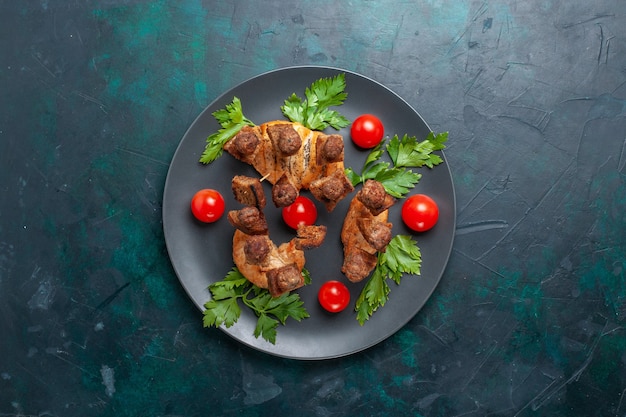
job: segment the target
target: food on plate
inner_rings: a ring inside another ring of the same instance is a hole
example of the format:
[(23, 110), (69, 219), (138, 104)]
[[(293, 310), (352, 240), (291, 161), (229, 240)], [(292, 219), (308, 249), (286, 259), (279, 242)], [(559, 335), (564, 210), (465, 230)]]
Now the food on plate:
[(335, 280), (331, 280), (324, 283), (320, 288), (318, 292), (318, 300), (321, 306), (326, 310), (332, 313), (337, 313), (343, 311), (348, 306), (350, 299), (350, 293), (346, 285), (339, 281)]
[[(223, 149), (234, 157), (254, 167), (257, 172), (273, 185), (272, 199), (276, 207), (285, 207), (293, 203), (302, 189), (312, 189), (313, 195), (325, 204), (327, 210), (331, 211), (340, 200), (354, 189), (345, 175), (343, 161), (344, 157), (343, 138), (337, 134), (327, 134), (309, 129), (298, 123), (286, 121), (270, 121), (257, 126), (245, 126), (231, 139), (224, 144)], [(313, 189), (324, 191), (313, 192)]]
[[(277, 245), (270, 239), (268, 224), (262, 210), (265, 200), (259, 180), (244, 176), (235, 176), (232, 181), (232, 187), (236, 200), (243, 204), (253, 203), (238, 210), (231, 210), (228, 214), (228, 221), (236, 228), (233, 238), (232, 257), (236, 266), (243, 276), (259, 288), (268, 289), (272, 297), (277, 297), (303, 286), (305, 282), (302, 272), (306, 261), (303, 250), (317, 247), (323, 243), (326, 233), (326, 227), (309, 224), (302, 224), (297, 227), (297, 235), (288, 242)], [(245, 190), (253, 190), (249, 194)]]
[(401, 216), (404, 223), (412, 230), (418, 232), (424, 232), (430, 230), (437, 223), (439, 216), (439, 209), (437, 203), (429, 196), (422, 194), (416, 194), (407, 198), (404, 202), (402, 206)]
[(341, 240), (343, 244), (344, 260), (341, 270), (351, 282), (359, 282), (368, 277), (378, 262), (378, 252), (384, 252), (392, 237), (392, 224), (388, 222), (388, 208), (395, 204), (395, 199), (387, 194), (381, 184), (374, 180), (367, 180), (361, 189), (352, 200), (348, 209), (341, 231)]
[(361, 148), (367, 149), (375, 147), (382, 141), (384, 134), (384, 128), (383, 124), (379, 118), (371, 114), (364, 114), (357, 117), (353, 122), (350, 130), (352, 141)]
[(225, 210), (225, 202), (222, 195), (217, 191), (213, 189), (202, 189), (195, 193), (191, 201), (191, 210), (195, 218), (204, 223), (212, 223), (220, 219)]
[(304, 196), (299, 195), (292, 204), (282, 208), (281, 214), (284, 221), (290, 228), (297, 229), (301, 225), (313, 225), (317, 219), (317, 209), (313, 201)]

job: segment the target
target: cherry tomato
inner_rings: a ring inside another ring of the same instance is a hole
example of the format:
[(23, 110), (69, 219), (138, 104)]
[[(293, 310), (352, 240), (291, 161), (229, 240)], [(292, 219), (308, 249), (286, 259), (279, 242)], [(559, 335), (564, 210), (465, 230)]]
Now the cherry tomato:
[(429, 230), (437, 223), (439, 215), (439, 209), (435, 201), (429, 196), (422, 194), (417, 194), (407, 198), (403, 204), (401, 214), (403, 222), (411, 229), (418, 232), (423, 232)]
[(329, 312), (336, 313), (345, 309), (349, 303), (350, 299), (350, 293), (346, 285), (338, 281), (332, 280), (324, 283), (320, 288), (318, 295), (318, 299), (322, 307)]
[(292, 204), (282, 209), (282, 215), (283, 219), (287, 225), (296, 230), (300, 224), (309, 225), (313, 225), (317, 219), (317, 210), (315, 205), (309, 198), (302, 196), (298, 196)]
[(225, 210), (225, 203), (223, 197), (218, 191), (211, 189), (202, 189), (194, 195), (191, 201), (191, 209), (194, 216), (199, 220), (206, 223), (211, 223), (217, 221), (223, 214)]
[(369, 114), (363, 114), (355, 119), (351, 127), (351, 137), (354, 143), (359, 147), (368, 149), (374, 147), (380, 143), (384, 134), (384, 128), (380, 119), (373, 115)]

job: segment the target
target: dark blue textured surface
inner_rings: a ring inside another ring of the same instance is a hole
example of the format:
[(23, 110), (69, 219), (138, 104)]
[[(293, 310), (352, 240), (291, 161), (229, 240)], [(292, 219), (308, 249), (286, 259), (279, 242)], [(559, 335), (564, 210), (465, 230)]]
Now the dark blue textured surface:
[[(386, 416), (622, 416), (626, 414), (626, 281), (626, 183), (626, 4), (622, 1), (394, 1), (315, 2), (155, 1), (0, 1), (0, 379), (0, 415), (109, 416), (221, 415)], [(171, 268), (164, 245), (161, 218), (162, 191), (170, 159), (187, 127), (216, 96), (249, 77), (279, 67), (312, 64), (339, 67), (361, 73), (388, 86), (415, 107), (434, 130), (451, 132), (446, 154), (455, 180), (458, 208), (457, 239), (443, 280), (423, 310), (397, 334), (367, 351), (341, 360), (306, 363), (275, 358), (241, 346), (217, 330), (202, 328), (200, 314), (188, 299)]]

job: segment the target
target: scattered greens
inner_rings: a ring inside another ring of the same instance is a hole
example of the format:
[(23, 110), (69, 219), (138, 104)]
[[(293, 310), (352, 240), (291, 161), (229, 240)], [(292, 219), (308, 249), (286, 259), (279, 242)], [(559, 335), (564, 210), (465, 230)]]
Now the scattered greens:
[(342, 105), (348, 94), (344, 92), (346, 84), (345, 81), (345, 74), (341, 73), (334, 77), (324, 78), (318, 80), (312, 83), (310, 87), (306, 88), (304, 101), (294, 93), (286, 100), (281, 108), (284, 115), (293, 122), (297, 122), (312, 130), (322, 130), (329, 126), (338, 129), (348, 126), (351, 122), (335, 110), (330, 110), (329, 107)]
[(224, 144), (239, 132), (245, 125), (254, 126), (254, 123), (245, 117), (242, 111), (242, 106), (239, 98), (234, 97), (232, 102), (223, 109), (217, 110), (212, 114), (222, 127), (218, 132), (211, 134), (206, 140), (206, 145), (200, 159), (200, 163), (208, 164), (217, 159), (222, 153)]
[[(235, 266), (221, 281), (213, 282), (209, 287), (212, 297), (204, 306), (203, 323), (205, 327), (218, 327), (223, 324), (228, 328), (237, 322), (241, 314), (240, 301), (254, 312), (257, 317), (257, 323), (254, 332), (255, 338), (260, 336), (274, 345), (276, 341), (276, 330), (279, 323), (283, 325), (289, 317), (299, 321), (309, 316), (298, 294), (294, 293), (284, 294), (278, 297), (272, 297), (268, 290), (259, 288), (246, 279)], [(310, 276), (307, 270), (303, 270), (303, 274), (306, 284), (310, 283)]]
[(362, 326), (379, 307), (383, 307), (388, 299), (390, 288), (387, 283), (387, 279), (393, 280), (396, 284), (400, 284), (401, 279), (404, 273), (419, 275), (421, 267), (421, 253), (417, 244), (410, 236), (402, 235), (397, 235), (390, 241), (385, 252), (378, 253), (378, 263), (371, 276), (368, 280), (356, 302), (355, 307), (357, 314), (357, 319)]
[[(357, 174), (352, 168), (346, 168), (345, 173), (354, 186), (364, 182), (368, 179), (374, 179), (380, 182), (389, 194), (397, 198), (402, 198), (420, 181), (421, 175), (406, 168), (427, 166), (431, 168), (443, 162), (441, 157), (433, 152), (444, 149), (448, 135), (447, 131), (436, 135), (431, 132), (425, 140), (420, 142), (413, 136), (404, 135), (401, 140), (396, 134), (387, 144), (386, 139), (370, 151), (365, 161), (361, 175)], [(387, 150), (391, 163), (380, 159)]]

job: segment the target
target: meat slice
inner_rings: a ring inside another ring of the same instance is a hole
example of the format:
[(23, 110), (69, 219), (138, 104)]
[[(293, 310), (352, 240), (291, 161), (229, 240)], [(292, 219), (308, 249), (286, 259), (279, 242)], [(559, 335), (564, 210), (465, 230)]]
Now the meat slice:
[(368, 243), (379, 252), (384, 252), (392, 237), (392, 223), (382, 222), (373, 218), (367, 217), (357, 219), (357, 225), (360, 232)]
[(273, 202), (276, 207), (285, 207), (290, 205), (295, 201), (299, 194), (298, 189), (293, 185), (285, 173), (280, 178), (274, 185), (272, 188), (272, 198)]
[(355, 189), (343, 171), (335, 171), (332, 175), (321, 178), (311, 183), (310, 190), (314, 197), (323, 203), (329, 212), (333, 210), (339, 201), (346, 197), (350, 193)]
[[(351, 282), (359, 282), (366, 278), (376, 266), (379, 252), (384, 251), (392, 237), (392, 224), (388, 222), (388, 207), (379, 212), (380, 208), (387, 205), (389, 201), (384, 195), (388, 195), (380, 183), (376, 182), (372, 183), (368, 181), (352, 200), (342, 226), (341, 239), (343, 245), (344, 259), (342, 271)], [(375, 215), (370, 207), (375, 207)], [(378, 193), (383, 189), (383, 194)]]
[(286, 292), (294, 290), (304, 285), (304, 279), (301, 274), (305, 264), (304, 252), (296, 247), (295, 239), (277, 246), (271, 241), (267, 235), (262, 235), (270, 251), (258, 262), (249, 258), (251, 247), (258, 244), (260, 240), (258, 236), (249, 235), (238, 229), (233, 235), (233, 250), (232, 254), (234, 262), (241, 273), (252, 283), (261, 288), (268, 289), (273, 298), (279, 296)]
[(304, 278), (301, 271), (295, 263), (292, 263), (267, 271), (268, 289), (270, 293), (273, 297), (281, 296), (284, 293), (294, 290), (303, 286), (304, 284)]
[(370, 179), (366, 181), (361, 189), (356, 196), (365, 206), (369, 208), (373, 215), (377, 215), (391, 207), (396, 201), (393, 197), (386, 192), (383, 185), (378, 181)]
[(242, 175), (236, 175), (231, 182), (232, 191), (236, 200), (243, 205), (256, 207), (262, 210), (266, 204), (266, 199), (262, 185), (259, 179)]
[(302, 147), (302, 139), (291, 123), (283, 123), (281, 124), (274, 124), (268, 127), (267, 130), (269, 137), (275, 145), (281, 152), (284, 155), (290, 156), (295, 154)]
[(245, 256), (245, 262), (255, 265), (263, 263), (271, 251), (273, 246), (272, 242), (267, 235), (251, 235), (245, 240), (243, 249)]
[(295, 239), (296, 248), (301, 249), (311, 249), (319, 247), (325, 239), (327, 230), (326, 226), (322, 225), (300, 225), (297, 229), (297, 235)]
[(228, 212), (227, 217), (228, 221), (236, 228), (247, 234), (251, 235), (268, 234), (268, 225), (264, 215), (258, 208), (251, 206), (247, 206), (239, 210), (232, 210)]

